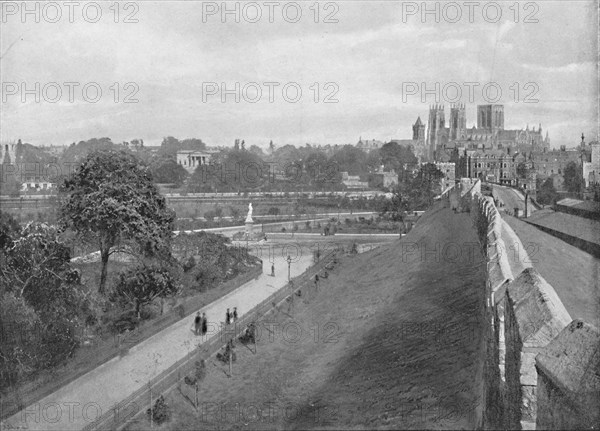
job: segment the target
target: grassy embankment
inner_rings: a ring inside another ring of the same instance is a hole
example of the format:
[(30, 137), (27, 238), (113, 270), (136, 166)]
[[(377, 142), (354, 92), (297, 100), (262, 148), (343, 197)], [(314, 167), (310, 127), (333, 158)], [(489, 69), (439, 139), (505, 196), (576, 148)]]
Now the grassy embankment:
[[(291, 306), (284, 304), (268, 318), (272, 325), (261, 322), (256, 352), (238, 343), (232, 377), (227, 377), (227, 367), (212, 358), (207, 364), (207, 375), (200, 385), (200, 407), (197, 412), (177, 389), (164, 395), (172, 413), (172, 419), (154, 429), (163, 430), (206, 429), (406, 428), (474, 428), (481, 411), (481, 392), (483, 343), (481, 315), (484, 295), (484, 260), (478, 247), (470, 244), (477, 242), (469, 217), (443, 209), (427, 213), (408, 236), (363, 255), (343, 257), (327, 279), (322, 279), (319, 288), (307, 289)], [(434, 250), (436, 243), (441, 247), (452, 242), (462, 248), (459, 258), (437, 260), (433, 254), (408, 253), (403, 260), (403, 251), (418, 249)], [(147, 429), (150, 425), (145, 417), (129, 425), (128, 429)]]

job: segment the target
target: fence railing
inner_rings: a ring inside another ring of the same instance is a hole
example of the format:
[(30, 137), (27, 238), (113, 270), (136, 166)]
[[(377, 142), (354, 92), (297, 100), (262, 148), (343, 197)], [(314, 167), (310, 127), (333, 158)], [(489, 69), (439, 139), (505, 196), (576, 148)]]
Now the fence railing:
[[(175, 388), (195, 367), (195, 362), (203, 359), (207, 359), (227, 343), (222, 337), (224, 333), (223, 327), (219, 333), (214, 335), (196, 349), (188, 354), (133, 393), (107, 412), (103, 414), (95, 421), (82, 428), (86, 431), (120, 429), (130, 420), (139, 415), (145, 414), (147, 408), (153, 404), (158, 395)], [(233, 325), (229, 325), (227, 333), (232, 334), (237, 338), (250, 323), (257, 321), (259, 316), (266, 315), (274, 310), (278, 304), (293, 296), (301, 289), (312, 282), (313, 277), (325, 268), (330, 268), (336, 261), (337, 249), (322, 257), (318, 263), (310, 268), (301, 275), (296, 277), (292, 281), (292, 288), (284, 287), (275, 292), (247, 313)]]

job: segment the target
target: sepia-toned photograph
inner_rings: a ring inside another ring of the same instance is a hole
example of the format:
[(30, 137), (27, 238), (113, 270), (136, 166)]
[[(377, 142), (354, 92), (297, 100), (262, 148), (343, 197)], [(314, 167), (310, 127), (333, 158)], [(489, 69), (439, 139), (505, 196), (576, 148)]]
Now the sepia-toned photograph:
[(599, 3), (595, 0), (402, 1), (394, 0), (204, 1), (200, 0), (1, 1), (0, 13), (0, 431), (369, 430), (591, 430), (600, 428), (600, 106)]

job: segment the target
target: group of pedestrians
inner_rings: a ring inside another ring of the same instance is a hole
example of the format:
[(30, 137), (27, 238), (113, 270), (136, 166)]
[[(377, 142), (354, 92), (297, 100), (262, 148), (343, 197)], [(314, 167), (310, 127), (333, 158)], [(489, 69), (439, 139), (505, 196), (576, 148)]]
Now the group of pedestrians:
[(237, 321), (238, 320), (238, 316), (237, 307), (234, 307), (232, 313), (228, 307), (226, 312), (225, 321), (226, 325), (228, 325)]
[[(194, 331), (195, 335), (205, 335), (207, 332), (208, 323), (207, 318), (205, 313), (201, 313), (198, 311), (194, 319)], [(234, 307), (232, 312), (228, 307), (226, 312), (225, 321), (226, 325), (230, 325), (238, 320), (238, 314), (237, 307)]]
[(195, 335), (205, 335), (207, 332), (207, 318), (205, 313), (203, 313), (197, 312), (194, 322), (194, 331)]

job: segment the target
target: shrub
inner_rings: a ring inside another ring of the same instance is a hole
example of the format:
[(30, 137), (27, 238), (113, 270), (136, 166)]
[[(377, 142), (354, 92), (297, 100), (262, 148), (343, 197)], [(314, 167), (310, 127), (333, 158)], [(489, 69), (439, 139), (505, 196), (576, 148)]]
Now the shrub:
[(204, 217), (207, 221), (213, 221), (216, 216), (215, 212), (210, 210), (205, 212)]
[(165, 402), (162, 394), (156, 401), (153, 408), (147, 410), (147, 415), (152, 418), (153, 422), (160, 425), (170, 419), (170, 410), (168, 406)]
[(188, 260), (182, 265), (183, 267), (184, 272), (187, 272), (191, 270), (196, 264), (196, 262), (193, 256), (190, 256)]

